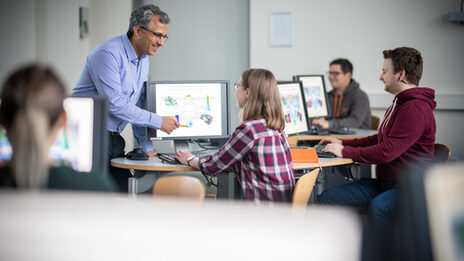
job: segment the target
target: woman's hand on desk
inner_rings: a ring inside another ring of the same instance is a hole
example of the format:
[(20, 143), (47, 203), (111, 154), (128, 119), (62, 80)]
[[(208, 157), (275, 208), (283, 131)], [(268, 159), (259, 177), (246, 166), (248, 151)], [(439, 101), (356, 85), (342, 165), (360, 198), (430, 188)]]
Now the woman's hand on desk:
[(325, 146), (325, 148), (321, 151), (326, 152), (330, 152), (334, 154), (335, 156), (339, 157), (343, 157), (342, 152), (342, 151), (344, 147), (341, 143), (330, 143)]
[(186, 165), (194, 168), (199, 169), (198, 160), (199, 162), (198, 158), (194, 157), (192, 153), (189, 151), (179, 150), (181, 151), (177, 151), (176, 156), (177, 159), (184, 165)]
[(187, 165), (187, 159), (192, 156), (194, 155), (189, 151), (183, 150), (179, 150), (181, 151), (177, 151), (176, 156), (176, 157), (183, 165)]
[(318, 143), (322, 145), (327, 144), (340, 144), (341, 146), (342, 141), (334, 138), (324, 138)]

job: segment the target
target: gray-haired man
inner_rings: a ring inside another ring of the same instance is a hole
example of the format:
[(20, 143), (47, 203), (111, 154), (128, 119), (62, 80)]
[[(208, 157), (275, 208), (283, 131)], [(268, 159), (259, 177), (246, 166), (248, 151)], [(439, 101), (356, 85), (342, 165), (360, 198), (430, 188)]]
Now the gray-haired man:
[[(81, 76), (73, 91), (73, 96), (85, 97), (99, 95), (107, 96), (109, 103), (109, 113), (107, 129), (110, 135), (109, 154), (110, 159), (124, 155), (125, 140), (119, 135), (128, 123), (132, 124), (134, 136), (142, 149), (146, 152), (153, 152), (153, 144), (145, 139), (144, 127), (159, 129), (169, 134), (180, 125), (175, 118), (170, 116), (159, 116), (143, 109), (144, 101), (144, 82), (148, 80), (149, 66), (148, 55), (154, 55), (167, 39), (167, 31), (170, 17), (156, 6), (150, 4), (142, 6), (134, 10), (131, 15), (129, 27), (126, 34), (111, 39), (97, 46), (88, 56)], [(118, 171), (110, 166), (110, 173), (114, 174), (120, 185), (122, 191), (127, 190), (127, 178)]]

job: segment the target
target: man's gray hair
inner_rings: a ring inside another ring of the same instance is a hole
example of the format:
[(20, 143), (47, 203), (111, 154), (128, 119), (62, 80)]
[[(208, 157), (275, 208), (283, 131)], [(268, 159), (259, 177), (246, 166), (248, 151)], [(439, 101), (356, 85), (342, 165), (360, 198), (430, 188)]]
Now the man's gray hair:
[(159, 7), (152, 4), (147, 4), (149, 5), (144, 5), (132, 11), (130, 19), (130, 22), (127, 34), (129, 38), (134, 34), (133, 30), (134, 26), (138, 25), (142, 27), (148, 28), (152, 20), (154, 15), (159, 15), (159, 22), (165, 24), (169, 24), (170, 20), (169, 16), (163, 11)]

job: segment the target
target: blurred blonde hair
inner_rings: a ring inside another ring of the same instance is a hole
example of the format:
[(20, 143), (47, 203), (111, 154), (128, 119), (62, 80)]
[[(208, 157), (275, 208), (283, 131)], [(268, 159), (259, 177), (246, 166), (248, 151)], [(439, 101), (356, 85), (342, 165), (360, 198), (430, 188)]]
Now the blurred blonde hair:
[(12, 158), (9, 164), (16, 183), (19, 188), (34, 189), (40, 188), (45, 186), (48, 180), (48, 166), (46, 160), (47, 156), (48, 136), (51, 130), (55, 125), (64, 111), (63, 105), (63, 101), (66, 95), (64, 86), (56, 74), (49, 68), (36, 65), (31, 65), (13, 72), (7, 79), (3, 86), (2, 90), (0, 110), (0, 121), (6, 130), (8, 138), (11, 144), (13, 152)]
[(243, 108), (242, 121), (253, 119), (265, 119), (267, 128), (283, 132), (285, 125), (280, 96), (275, 77), (269, 70), (263, 69), (248, 69), (243, 72), (241, 77), (242, 81), (242, 87), (249, 90), (248, 98)]

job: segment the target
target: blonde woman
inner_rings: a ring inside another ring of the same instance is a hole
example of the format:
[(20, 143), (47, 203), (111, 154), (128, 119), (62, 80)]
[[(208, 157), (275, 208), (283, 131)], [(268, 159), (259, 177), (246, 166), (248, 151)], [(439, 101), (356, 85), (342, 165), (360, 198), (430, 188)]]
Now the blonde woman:
[(48, 151), (56, 139), (58, 132), (66, 123), (66, 114), (63, 107), (63, 101), (66, 96), (65, 88), (61, 81), (51, 69), (36, 65), (31, 65), (13, 72), (7, 79), (2, 88), (0, 111), (0, 122), (4, 127), (13, 152), (11, 160), (6, 166), (0, 168), (0, 187), (12, 187), (26, 190), (47, 188), (110, 191), (115, 191), (115, 184), (104, 175), (93, 173), (79, 173), (68, 167), (53, 167), (48, 158)]
[(256, 201), (266, 200), (271, 201), (290, 201), (295, 183), (290, 150), (283, 131), (285, 125), (277, 83), (274, 76), (270, 71), (263, 69), (248, 69), (242, 73), (241, 79), (234, 86), (238, 106), (242, 109), (242, 122), (235, 130), (228, 141), (214, 154), (200, 158), (196, 158), (188, 151), (181, 151), (177, 152), (177, 158), (181, 163), (198, 169), (205, 175), (210, 176), (224, 171), (230, 167), (234, 169), (243, 194), (243, 198)]

